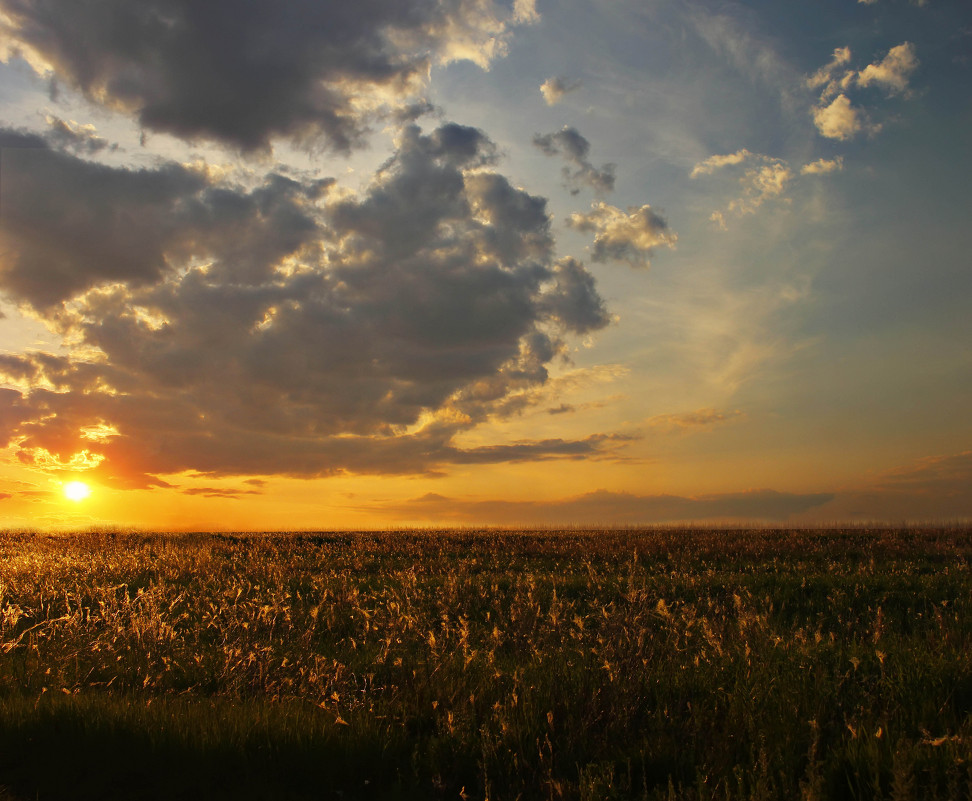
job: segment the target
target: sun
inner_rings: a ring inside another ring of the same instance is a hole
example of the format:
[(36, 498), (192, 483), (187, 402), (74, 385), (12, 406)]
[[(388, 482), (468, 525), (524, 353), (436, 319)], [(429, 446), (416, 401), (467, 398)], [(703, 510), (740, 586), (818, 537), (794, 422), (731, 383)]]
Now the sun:
[(63, 489), (65, 497), (74, 502), (79, 502), (87, 498), (91, 493), (91, 489), (86, 483), (79, 481), (71, 481), (64, 484)]

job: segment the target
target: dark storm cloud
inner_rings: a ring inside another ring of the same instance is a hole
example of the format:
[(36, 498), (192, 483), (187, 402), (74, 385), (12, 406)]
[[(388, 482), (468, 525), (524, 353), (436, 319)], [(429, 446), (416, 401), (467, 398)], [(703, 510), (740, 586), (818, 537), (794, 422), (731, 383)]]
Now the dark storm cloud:
[(599, 490), (576, 497), (550, 501), (470, 501), (431, 494), (401, 504), (384, 506), (384, 512), (410, 519), (423, 518), (509, 525), (548, 524), (589, 525), (637, 525), (694, 521), (745, 522), (779, 521), (821, 506), (833, 498), (833, 494), (802, 494), (782, 493), (769, 490), (690, 497), (666, 495), (645, 495)]
[(169, 133), (188, 140), (211, 139), (248, 151), (267, 148), (275, 137), (345, 151), (359, 142), (365, 130), (368, 105), (403, 106), (427, 74), (432, 62), (468, 58), (485, 66), (494, 55), (501, 54), (508, 26), (535, 18), (528, 6), (518, 2), (512, 11), (483, 0), (363, 0), (354, 3), (313, 0), (253, 0), (243, 3), (233, 0), (101, 0), (95, 4), (66, 0), (0, 0), (0, 9), (7, 17), (6, 34), (51, 65), (58, 80), (82, 92), (89, 100), (136, 115), (144, 129)]
[(273, 173), (255, 190), (211, 185), (205, 175), (172, 162), (148, 171), (110, 167), (44, 146), (16, 131), (0, 132), (2, 182), (0, 186), (0, 230), (7, 249), (0, 267), (0, 290), (12, 298), (43, 309), (101, 284), (121, 282), (134, 287), (157, 283), (174, 264), (190, 257), (213, 261), (215, 270), (231, 269), (237, 282), (259, 282), (281, 259), (296, 252), (318, 236), (317, 225), (305, 207), (322, 189), (318, 184), (301, 184)]
[(544, 135), (536, 134), (533, 138), (533, 144), (548, 156), (562, 156), (568, 163), (562, 170), (566, 186), (573, 194), (577, 194), (582, 186), (588, 186), (600, 195), (614, 190), (616, 164), (606, 163), (598, 170), (588, 159), (591, 144), (573, 127), (565, 126), (561, 131)]
[(13, 150), (27, 148), (46, 148), (47, 144), (43, 137), (30, 131), (5, 128), (0, 128), (0, 155), (6, 150)]
[[(17, 402), (30, 414), (9, 423), (24, 462), (58, 467), (83, 450), (106, 458), (90, 467), (104, 479), (133, 486), (159, 484), (156, 475), (191, 470), (214, 475), (252, 474), (327, 475), (342, 471), (374, 473), (431, 473), (453, 463), (580, 457), (610, 452), (624, 443), (602, 436), (578, 442), (556, 440), (465, 450), (453, 445), (454, 434), (494, 416), (514, 414), (523, 406), (526, 390), (547, 381), (547, 364), (564, 353), (563, 334), (596, 331), (609, 321), (590, 274), (576, 260), (555, 261), (545, 203), (490, 170), (496, 147), (478, 130), (449, 124), (427, 134), (410, 125), (399, 136), (398, 149), (361, 197), (330, 198), (327, 183), (269, 175), (255, 190), (226, 186), (172, 164), (144, 173), (91, 165), (71, 156), (43, 149), (38, 181), (56, 196), (49, 199), (22, 174), (26, 195), (13, 217), (37, 228), (31, 239), (20, 233), (18, 256), (2, 275), (6, 293), (37, 305), (71, 299), (48, 310), (60, 327), (100, 354), (83, 360), (37, 353), (0, 359), (0, 374), (36, 387)], [(82, 249), (60, 246), (64, 275), (23, 271), (21, 258), (57, 241), (58, 229), (47, 215), (51, 207), (68, 209), (101, 224), (99, 248), (112, 255), (112, 272)], [(151, 257), (135, 248), (129, 229), (101, 221), (125, 210)], [(73, 198), (56, 197), (57, 177), (76, 174)], [(81, 177), (87, 178), (94, 196), (87, 199)]]

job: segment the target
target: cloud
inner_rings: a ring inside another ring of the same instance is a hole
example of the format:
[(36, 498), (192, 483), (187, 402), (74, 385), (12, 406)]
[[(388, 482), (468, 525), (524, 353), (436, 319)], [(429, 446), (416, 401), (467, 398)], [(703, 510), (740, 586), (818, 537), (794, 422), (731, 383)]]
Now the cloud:
[(209, 498), (220, 498), (237, 499), (245, 495), (259, 495), (263, 493), (257, 490), (243, 490), (232, 488), (210, 487), (194, 487), (179, 490), (182, 494), (191, 495), (199, 495)]
[(618, 208), (599, 201), (593, 204), (589, 213), (573, 213), (567, 220), (568, 226), (576, 230), (595, 233), (592, 255), (593, 261), (602, 262), (610, 259), (625, 262), (634, 267), (647, 267), (656, 249), (660, 247), (674, 248), (677, 241), (677, 234), (670, 229), (666, 220), (653, 211), (649, 205), (628, 207), (627, 213)]
[(135, 116), (144, 129), (168, 133), (187, 140), (215, 140), (244, 151), (266, 150), (276, 138), (345, 151), (363, 141), (369, 116), (383, 108), (398, 108), (423, 90), (431, 64), (468, 59), (483, 67), (504, 54), (512, 28), (539, 19), (532, 1), (518, 0), (511, 9), (491, 0), (456, 0), (446, 3), (423, 0), (378, 0), (356, 4), (293, 0), (283, 10), (275, 0), (255, 0), (243, 4), (230, 0), (148, 0), (134, 4), (125, 0), (104, 0), (95, 8), (69, 0), (0, 0), (8, 52), (19, 50), (40, 73), (46, 70), (93, 102)]
[(734, 522), (784, 521), (793, 516), (821, 506), (834, 498), (830, 493), (798, 494), (762, 490), (691, 497), (668, 495), (642, 495), (600, 490), (574, 497), (548, 501), (518, 501), (470, 500), (430, 494), (402, 503), (386, 505), (381, 511), (400, 519), (450, 521), (478, 524), (511, 525), (563, 525), (586, 526), (613, 525), (638, 525), (703, 521)]
[[(22, 393), (14, 389), (0, 387), (0, 448), (6, 448), (11, 444), (14, 434), (24, 422), (31, 418), (31, 409), (23, 402)], [(9, 358), (0, 353), (0, 359)], [(0, 371), (6, 372), (3, 367), (0, 362)]]
[(822, 136), (833, 139), (842, 140), (853, 138), (856, 134), (869, 127), (863, 117), (861, 111), (853, 106), (846, 94), (840, 94), (828, 105), (815, 107), (813, 111), (813, 120), (818, 130)]
[(793, 81), (792, 70), (788, 60), (779, 53), (777, 44), (758, 32), (759, 25), (753, 25), (753, 17), (745, 9), (728, 5), (690, 6), (687, 15), (695, 31), (713, 52), (721, 56), (727, 66), (755, 83), (760, 83), (774, 90), (787, 107), (791, 101), (790, 94)]
[(712, 174), (723, 167), (740, 164), (754, 156), (748, 149), (742, 149), (734, 153), (722, 155), (713, 155), (696, 164), (693, 168), (690, 174), (691, 179), (704, 175)]
[(691, 178), (709, 175), (726, 168), (744, 164), (748, 166), (738, 181), (742, 187), (742, 194), (728, 203), (725, 210), (713, 212), (710, 218), (719, 224), (721, 228), (726, 229), (726, 215), (741, 216), (754, 213), (767, 201), (782, 198), (794, 176), (787, 162), (781, 159), (759, 154), (755, 154), (746, 149), (742, 149), (734, 153), (723, 155), (713, 155), (695, 165), (690, 174)]
[(803, 166), (800, 171), (802, 175), (817, 175), (826, 174), (843, 170), (843, 161), (842, 157), (829, 160), (822, 158), (814, 162), (809, 163)]
[(849, 47), (835, 48), (831, 61), (807, 80), (807, 87), (814, 89), (821, 89), (820, 101), (824, 101), (853, 86), (856, 76), (855, 71), (846, 69), (846, 65), (850, 63), (852, 55)]
[(497, 149), (483, 132), (446, 123), (428, 134), (412, 124), (400, 131), (396, 152), (359, 196), (330, 192), (331, 181), (267, 174), (246, 187), (169, 162), (142, 172), (96, 165), (13, 132), (6, 140), (29, 145), (11, 170), (4, 150), (4, 185), (17, 188), (3, 197), (5, 233), (14, 245), (0, 272), (0, 292), (29, 303), (78, 348), (70, 355), (35, 353), (0, 357), (0, 375), (15, 386), (0, 422), (23, 463), (54, 472), (72, 467), (83, 451), (92, 474), (122, 486), (161, 485), (160, 476), (192, 470), (205, 475), (327, 475), (345, 471), (373, 473), (435, 473), (449, 464), (599, 456), (624, 445), (606, 433), (579, 440), (550, 440), (466, 450), (453, 443), (455, 435), (490, 418), (516, 413), (530, 392), (548, 381), (547, 365), (565, 353), (564, 335), (587, 335), (610, 322), (592, 277), (578, 260), (555, 259), (546, 204), (493, 171)]
[(46, 139), (57, 149), (70, 150), (83, 155), (92, 155), (106, 149), (116, 150), (118, 146), (112, 145), (104, 138), (98, 135), (95, 126), (88, 124), (80, 124), (74, 121), (65, 121), (54, 115), (47, 115), (46, 120), (49, 128)]
[(212, 185), (207, 175), (173, 162), (142, 170), (108, 167), (35, 142), (33, 147), (10, 146), (27, 141), (22, 133), (0, 130), (0, 145), (3, 149), (3, 182), (0, 186), (0, 230), (7, 246), (0, 268), (0, 290), (12, 298), (39, 308), (49, 307), (99, 285), (117, 282), (133, 287), (153, 284), (172, 271), (172, 264), (194, 258), (210, 260), (215, 271), (232, 269), (236, 281), (258, 282), (285, 258), (296, 254), (319, 236), (318, 225), (308, 208), (327, 184), (302, 184), (274, 173), (267, 176), (263, 184), (253, 189)]
[[(967, 496), (972, 482), (972, 450), (952, 454), (931, 456), (918, 459), (910, 464), (892, 469), (882, 474), (875, 483), (875, 487), (888, 492), (902, 492), (914, 495)], [(969, 498), (969, 507), (972, 508), (972, 498)]]
[(552, 106), (560, 102), (564, 96), (580, 88), (582, 84), (580, 80), (569, 80), (559, 76), (548, 78), (541, 86), (540, 90), (547, 105)]
[(703, 408), (687, 413), (656, 415), (646, 420), (648, 427), (669, 431), (681, 431), (707, 429), (730, 422), (744, 416), (740, 410), (722, 411), (710, 408)]
[(590, 143), (573, 127), (565, 126), (561, 131), (548, 134), (535, 134), (532, 143), (546, 155), (551, 156), (561, 155), (574, 169), (566, 165), (562, 170), (566, 186), (570, 189), (571, 194), (577, 194), (583, 185), (589, 186), (598, 196), (614, 190), (616, 164), (606, 163), (599, 169), (594, 167), (587, 157), (590, 149)]
[(972, 451), (967, 450), (956, 453), (926, 457), (881, 473), (863, 485), (845, 489), (837, 493), (832, 501), (818, 510), (820, 518), (824, 520), (853, 520), (894, 522), (894, 523), (952, 519), (972, 519), (972, 494), (968, 491), (972, 484)]
[(544, 461), (552, 459), (562, 459), (577, 460), (601, 456), (614, 457), (616, 448), (635, 440), (633, 436), (614, 434), (596, 434), (581, 440), (566, 440), (555, 438), (536, 441), (526, 441), (494, 446), (485, 446), (464, 450), (456, 450), (452, 455), (452, 462), (463, 464), (480, 464), (535, 461)]
[(852, 103), (849, 95), (856, 88), (864, 88), (874, 85), (881, 86), (891, 94), (907, 94), (909, 78), (919, 64), (913, 44), (906, 42), (890, 49), (885, 58), (858, 71), (848, 67), (852, 57), (850, 47), (836, 48), (830, 62), (815, 73), (806, 81), (808, 88), (821, 90), (818, 101), (811, 109), (811, 115), (820, 134), (830, 139), (847, 140), (862, 132), (874, 134), (880, 129), (880, 125), (870, 123), (867, 114)]
[(549, 310), (550, 315), (560, 323), (564, 329), (578, 333), (600, 329), (606, 325), (610, 319), (602, 299), (597, 294), (593, 277), (580, 262), (572, 258), (566, 258), (557, 262), (552, 268), (557, 280), (556, 284), (544, 297), (544, 303)]
[(874, 84), (878, 84), (893, 93), (902, 93), (907, 90), (909, 77), (919, 64), (915, 54), (914, 47), (911, 43), (906, 42), (891, 49), (881, 62), (869, 65), (858, 74), (858, 84), (865, 87)]

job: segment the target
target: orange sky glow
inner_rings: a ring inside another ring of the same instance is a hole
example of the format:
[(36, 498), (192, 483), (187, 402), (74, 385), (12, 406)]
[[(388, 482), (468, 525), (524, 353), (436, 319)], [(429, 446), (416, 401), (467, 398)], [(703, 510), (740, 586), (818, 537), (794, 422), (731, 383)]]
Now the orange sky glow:
[(144, 1), (145, 14), (129, 14), (124, 0), (106, 0), (102, 15), (70, 0), (0, 2), (0, 527), (38, 529), (270, 530), (442, 526), (814, 525), (972, 520), (972, 292), (968, 130), (972, 130), (972, 7), (964, 3), (818, 2), (543, 2), (378, 0), (370, 5), (297, 3), (284, 15), (268, 0), (233, 9), (233, 26), (213, 24), (220, 5)]

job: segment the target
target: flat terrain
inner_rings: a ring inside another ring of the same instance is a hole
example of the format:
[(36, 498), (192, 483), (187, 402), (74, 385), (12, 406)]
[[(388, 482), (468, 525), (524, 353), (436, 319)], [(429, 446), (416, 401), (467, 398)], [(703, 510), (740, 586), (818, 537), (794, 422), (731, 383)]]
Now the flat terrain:
[(0, 533), (0, 799), (614, 799), (951, 799), (972, 798), (972, 530), (957, 528), (887, 530), (417, 531), (262, 535), (85, 533), (73, 534)]

